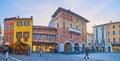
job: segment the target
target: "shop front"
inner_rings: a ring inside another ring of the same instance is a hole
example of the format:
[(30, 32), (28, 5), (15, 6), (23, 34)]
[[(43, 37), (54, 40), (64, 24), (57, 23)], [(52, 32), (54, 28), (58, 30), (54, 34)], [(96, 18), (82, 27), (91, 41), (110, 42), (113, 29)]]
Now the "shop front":
[(41, 47), (42, 48), (43, 52), (48, 53), (57, 52), (59, 48), (59, 46), (55, 43), (33, 43), (33, 52), (39, 52)]

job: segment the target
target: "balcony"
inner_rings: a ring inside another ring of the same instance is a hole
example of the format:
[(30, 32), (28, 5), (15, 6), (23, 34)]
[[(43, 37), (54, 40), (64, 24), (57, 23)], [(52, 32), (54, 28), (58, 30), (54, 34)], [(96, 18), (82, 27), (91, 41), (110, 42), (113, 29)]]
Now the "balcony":
[(82, 31), (78, 29), (70, 27), (69, 26), (69, 31), (72, 32), (78, 33), (82, 33)]

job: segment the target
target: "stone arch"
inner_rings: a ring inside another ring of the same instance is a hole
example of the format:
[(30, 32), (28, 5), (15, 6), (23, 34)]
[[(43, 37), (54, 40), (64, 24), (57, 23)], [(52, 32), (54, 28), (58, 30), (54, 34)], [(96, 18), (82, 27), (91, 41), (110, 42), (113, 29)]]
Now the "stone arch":
[(72, 43), (70, 41), (66, 41), (64, 44), (64, 52), (71, 52), (72, 50)]

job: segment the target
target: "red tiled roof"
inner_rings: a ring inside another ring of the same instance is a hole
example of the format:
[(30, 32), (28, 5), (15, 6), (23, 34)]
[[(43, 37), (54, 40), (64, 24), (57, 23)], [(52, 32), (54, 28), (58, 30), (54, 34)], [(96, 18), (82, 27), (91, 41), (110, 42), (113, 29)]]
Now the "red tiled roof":
[(56, 11), (56, 12), (51, 16), (54, 17), (59, 13), (57, 12), (63, 11), (67, 12), (76, 16), (80, 18), (81, 18), (87, 22), (90, 22), (88, 20), (77, 14), (69, 10), (59, 7)]

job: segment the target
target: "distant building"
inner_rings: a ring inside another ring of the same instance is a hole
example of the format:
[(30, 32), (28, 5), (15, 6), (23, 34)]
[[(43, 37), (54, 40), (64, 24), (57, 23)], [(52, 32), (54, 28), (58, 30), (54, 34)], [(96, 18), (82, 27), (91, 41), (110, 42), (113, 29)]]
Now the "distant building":
[(17, 42), (22, 42), (29, 45), (31, 48), (32, 46), (32, 29), (33, 23), (32, 19), (33, 20), (31, 15), (31, 18), (22, 18), (18, 17), (6, 18), (4, 20), (4, 42), (8, 42), (12, 43)]
[(81, 49), (82, 45), (86, 44), (87, 42), (87, 29), (86, 31), (87, 27), (87, 22), (90, 22), (88, 20), (73, 12), (69, 10), (59, 7), (56, 12), (52, 15), (52, 18), (49, 24), (50, 28), (51, 27), (57, 28), (57, 32), (56, 39), (57, 37), (56, 41), (58, 42), (59, 46), (59, 52), (71, 52), (78, 51), (78, 53)]
[(120, 47), (119, 49), (120, 45), (120, 22), (109, 22), (111, 23), (101, 24), (103, 25), (98, 25), (93, 27), (94, 31), (93, 29), (94, 33), (94, 41), (96, 48), (96, 50), (100, 50), (104, 51), (104, 50), (108, 52), (116, 52), (120, 51)]
[(54, 50), (58, 51), (58, 47), (59, 49), (57, 42), (56, 44), (57, 40), (56, 42), (56, 37), (57, 29), (52, 27), (46, 26), (33, 26), (33, 52), (39, 52), (40, 48), (42, 48), (44, 52), (54, 52)]
[(91, 48), (93, 48), (94, 44), (93, 35), (92, 33), (87, 33), (87, 45)]

